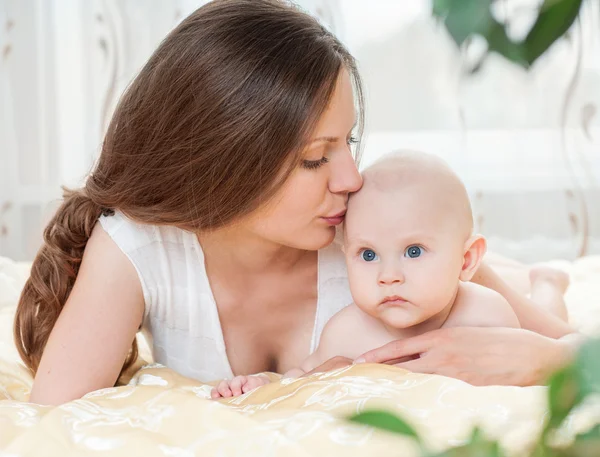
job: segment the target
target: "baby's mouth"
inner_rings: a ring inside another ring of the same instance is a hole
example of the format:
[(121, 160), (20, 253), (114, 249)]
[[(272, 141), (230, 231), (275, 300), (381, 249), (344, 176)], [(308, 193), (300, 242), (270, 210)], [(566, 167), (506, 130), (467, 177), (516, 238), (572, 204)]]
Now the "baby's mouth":
[(393, 295), (391, 296), (387, 296), (382, 300), (380, 304), (382, 305), (393, 306), (398, 306), (407, 303), (407, 300), (402, 297), (398, 295)]

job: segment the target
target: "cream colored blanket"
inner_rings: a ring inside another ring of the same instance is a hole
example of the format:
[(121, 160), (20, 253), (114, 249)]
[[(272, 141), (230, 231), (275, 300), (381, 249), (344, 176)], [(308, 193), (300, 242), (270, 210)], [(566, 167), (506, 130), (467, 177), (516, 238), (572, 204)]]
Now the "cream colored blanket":
[[(345, 421), (348, 415), (371, 408), (383, 408), (397, 412), (423, 432), (430, 447), (436, 450), (459, 444), (466, 439), (472, 426), (480, 424), (490, 437), (499, 438), (510, 454), (519, 455), (526, 449), (542, 426), (546, 407), (546, 392), (544, 387), (474, 387), (459, 381), (438, 376), (413, 374), (398, 368), (381, 365), (362, 365), (288, 382), (275, 382), (236, 399), (217, 402), (209, 400), (210, 386), (185, 378), (166, 368), (156, 365), (147, 365), (138, 371), (127, 386), (93, 392), (81, 399), (56, 408), (42, 407), (26, 403), (32, 379), (20, 362), (12, 341), (12, 319), (17, 298), (27, 273), (27, 267), (0, 258), (0, 455), (21, 456), (62, 456), (97, 454), (113, 456), (280, 456), (328, 456), (333, 455), (414, 456), (417, 452), (407, 440)], [(600, 257), (589, 257), (570, 263), (559, 263), (572, 275), (572, 285), (567, 294), (572, 322), (588, 334), (600, 334)], [(595, 423), (600, 422), (600, 405), (574, 414), (561, 436), (564, 440)]]

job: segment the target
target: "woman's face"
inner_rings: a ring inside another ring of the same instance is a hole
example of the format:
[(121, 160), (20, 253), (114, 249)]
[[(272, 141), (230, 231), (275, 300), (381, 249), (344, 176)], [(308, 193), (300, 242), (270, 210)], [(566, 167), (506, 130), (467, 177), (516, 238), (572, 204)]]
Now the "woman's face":
[(353, 128), (355, 124), (355, 111), (352, 85), (348, 71), (342, 70), (328, 107), (321, 117), (311, 140), (303, 152), (303, 160), (300, 165), (291, 175), (272, 201), (252, 215), (249, 221), (249, 229), (262, 238), (283, 245), (300, 249), (315, 250), (325, 247), (334, 240), (336, 228), (344, 219), (349, 193), (357, 191), (362, 186), (362, 180), (355, 163), (351, 150)]

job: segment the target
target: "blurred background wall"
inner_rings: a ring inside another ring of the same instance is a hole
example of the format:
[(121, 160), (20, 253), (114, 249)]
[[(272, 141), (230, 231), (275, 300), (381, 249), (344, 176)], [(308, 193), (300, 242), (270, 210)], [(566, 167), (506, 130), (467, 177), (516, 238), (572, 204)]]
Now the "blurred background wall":
[[(458, 50), (442, 27), (431, 18), (429, 0), (299, 0), (298, 4), (317, 16), (343, 40), (358, 59), (366, 85), (367, 105), (367, 134), (363, 167), (392, 148), (412, 148), (438, 154), (447, 160), (465, 181), (473, 201), (478, 230), (487, 236), (492, 250), (526, 262), (555, 258), (571, 259), (600, 251), (600, 2), (587, 0), (580, 19), (566, 40), (561, 40), (528, 71), (492, 55), (474, 75), (469, 71), (477, 53), (477, 42), (467, 50)], [(60, 185), (80, 186), (98, 154), (103, 133), (120, 94), (160, 41), (179, 21), (206, 1), (196, 0), (0, 0), (0, 254), (19, 260), (33, 259), (41, 241), (42, 228), (61, 195)], [(514, 33), (527, 28), (527, 9), (538, 0), (505, 0), (499, 13), (516, 16)]]

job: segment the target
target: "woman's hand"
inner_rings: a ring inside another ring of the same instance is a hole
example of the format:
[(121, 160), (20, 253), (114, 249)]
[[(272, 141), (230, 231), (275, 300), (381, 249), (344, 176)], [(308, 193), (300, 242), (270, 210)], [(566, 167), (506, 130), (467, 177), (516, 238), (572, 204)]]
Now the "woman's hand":
[(478, 328), (464, 327), (440, 329), (411, 338), (391, 342), (382, 347), (369, 351), (357, 359), (356, 364), (361, 362), (395, 364), (400, 367), (416, 372), (442, 375), (459, 379), (474, 385), (507, 385), (526, 386), (542, 384), (551, 373), (569, 362), (573, 356), (576, 343), (569, 339), (555, 340), (524, 329), (494, 328)]

